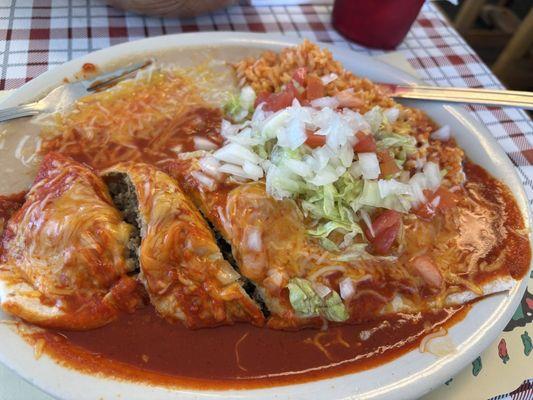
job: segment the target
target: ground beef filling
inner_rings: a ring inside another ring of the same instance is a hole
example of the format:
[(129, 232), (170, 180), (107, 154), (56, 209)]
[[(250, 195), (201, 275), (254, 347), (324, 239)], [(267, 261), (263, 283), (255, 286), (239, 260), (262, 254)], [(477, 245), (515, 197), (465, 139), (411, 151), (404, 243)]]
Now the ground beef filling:
[(131, 267), (130, 272), (135, 273), (139, 272), (139, 252), (141, 241), (140, 232), (141, 220), (138, 211), (138, 200), (133, 185), (126, 174), (118, 173), (111, 173), (104, 178), (109, 190), (110, 194), (115, 205), (122, 214), (125, 221), (134, 227), (128, 242), (128, 263)]

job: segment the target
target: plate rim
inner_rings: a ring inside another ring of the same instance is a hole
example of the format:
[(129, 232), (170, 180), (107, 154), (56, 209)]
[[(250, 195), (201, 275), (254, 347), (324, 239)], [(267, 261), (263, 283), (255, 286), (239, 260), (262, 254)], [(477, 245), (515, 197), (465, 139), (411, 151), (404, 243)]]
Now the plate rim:
[[(302, 42), (302, 38), (292, 37), (282, 35), (228, 31), (218, 32), (182, 33), (141, 39), (104, 48), (54, 67), (10, 93), (0, 104), (0, 108), (31, 100), (61, 82), (56, 78), (61, 75), (61, 79), (65, 77), (65, 71), (79, 71), (84, 62), (93, 62), (98, 58), (108, 59), (102, 63), (111, 63), (126, 57), (126, 52), (128, 58), (147, 51), (136, 51), (147, 44), (153, 44), (152, 50), (193, 47), (210, 47), (216, 44), (271, 49), (294, 45)], [(385, 387), (386, 390), (376, 390), (346, 396), (343, 398), (392, 398), (409, 398), (421, 396), (446, 380), (450, 375), (449, 370), (459, 371), (472, 360), (472, 354), (476, 356), (500, 334), (515, 310), (527, 285), (527, 274), (510, 292), (508, 296), (500, 301), (500, 315), (492, 320), (492, 324), (486, 327), (486, 331), (466, 349), (452, 358), (448, 363), (435, 370), (429, 372), (415, 383), (405, 379), (398, 381), (396, 388)], [(518, 184), (518, 191), (514, 196), (524, 217), (527, 229), (531, 226), (531, 213), (523, 185), (512, 163), (488, 130), (460, 106), (442, 106), (451, 116), (464, 122), (478, 139), (482, 138), (488, 149), (495, 152), (501, 167), (512, 170), (513, 178)], [(292, 396), (292, 388), (317, 386), (329, 387), (331, 383), (353, 375), (349, 374), (310, 382), (269, 388), (223, 391), (158, 388), (165, 399), (164, 393), (176, 395), (177, 393), (191, 395), (191, 398), (210, 397), (215, 393), (231, 398), (242, 397), (265, 398), (277, 394), (283, 399), (285, 395)], [(44, 391), (57, 397), (72, 398), (77, 392), (42, 382), (39, 376), (32, 376), (26, 363), (13, 362), (0, 347), (0, 361), (24, 379)], [(419, 79), (382, 61), (328, 44), (317, 42), (322, 47), (327, 47), (336, 56), (356, 58), (370, 64), (374, 64), (396, 76), (398, 83), (420, 83)], [(62, 366), (50, 360), (58, 368), (81, 375), (89, 381), (94, 380), (103, 387), (111, 385), (118, 387), (157, 388), (150, 385), (88, 375)], [(530, 229), (529, 239), (531, 244), (533, 237)], [(26, 358), (25, 362), (31, 365), (32, 361)], [(113, 55), (115, 51), (124, 56)], [(109, 383), (102, 386), (103, 381)], [(4, 330), (0, 327), (0, 333)]]

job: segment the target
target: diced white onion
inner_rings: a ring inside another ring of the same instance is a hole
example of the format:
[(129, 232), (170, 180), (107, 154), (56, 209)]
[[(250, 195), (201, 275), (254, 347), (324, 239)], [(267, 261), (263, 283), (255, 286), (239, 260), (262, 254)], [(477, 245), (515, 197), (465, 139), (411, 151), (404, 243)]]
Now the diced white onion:
[(278, 141), (277, 144), (282, 147), (287, 147), (294, 150), (301, 146), (307, 140), (307, 136), (305, 130), (305, 123), (301, 120), (296, 117), (292, 117), (289, 121), (286, 127), (278, 130), (277, 137)]
[(391, 107), (391, 108), (386, 109), (383, 113), (389, 122), (389, 123), (393, 123), (397, 121), (398, 117), (399, 117), (400, 111), (399, 109), (395, 107)]
[(321, 109), (327, 107), (333, 109), (337, 108), (340, 104), (339, 100), (337, 98), (333, 97), (323, 97), (312, 100), (310, 103), (312, 107), (319, 108)]
[(234, 125), (230, 122), (224, 119), (223, 119), (221, 123), (221, 127), (220, 132), (221, 136), (225, 137), (226, 138), (230, 137), (236, 134), (239, 130), (239, 125)]
[(246, 128), (237, 134), (229, 137), (227, 139), (229, 142), (236, 143), (246, 147), (251, 147), (257, 145), (263, 144), (265, 142), (261, 138), (253, 137), (251, 135), (251, 128)]
[(390, 195), (407, 195), (411, 193), (410, 185), (402, 183), (393, 179), (386, 180), (380, 179), (378, 182), (378, 187), (380, 194), (380, 198), (384, 198)]
[(338, 178), (338, 173), (331, 166), (327, 165), (327, 166), (317, 173), (314, 178), (310, 179), (309, 182), (317, 186), (322, 186), (335, 182)]
[(334, 73), (330, 73), (321, 77), (321, 80), (324, 85), (327, 85), (332, 82), (338, 78), (338, 75)]
[(314, 174), (311, 168), (306, 162), (298, 160), (292, 159), (287, 159), (283, 161), (283, 163), (289, 170), (295, 174), (305, 178), (306, 177), (310, 177)]
[(325, 168), (329, 161), (334, 155), (333, 151), (326, 146), (322, 146), (322, 147), (314, 149), (312, 155), (313, 153), (313, 157), (317, 162), (317, 168), (314, 169), (318, 171), (324, 168)]
[(253, 107), (256, 97), (255, 91), (254, 91), (252, 87), (248, 86), (244, 86), (241, 90), (240, 95), (240, 100), (241, 106), (242, 108), (247, 110)]
[(426, 198), (423, 192), (423, 186), (421, 186), (419, 182), (414, 179), (412, 179), (422, 174), (415, 174), (411, 179), (409, 185), (411, 189), (411, 194), (413, 195), (414, 201), (414, 205), (421, 203), (425, 203), (426, 202)]
[(261, 128), (261, 136), (268, 140), (269, 139), (276, 138), (278, 132), (284, 125), (290, 117), (290, 113), (287, 109), (283, 109), (269, 116), (263, 121), (260, 122)]
[(248, 227), (246, 230), (246, 242), (249, 250), (260, 252), (262, 249), (262, 243), (261, 232), (258, 228), (252, 227)]
[(317, 133), (326, 135), (326, 143), (329, 148), (336, 151), (341, 146), (347, 142), (355, 135), (355, 131), (348, 120), (344, 118), (344, 114), (336, 112), (331, 109), (326, 107), (319, 112), (317, 117), (313, 122), (320, 128)]
[(186, 160), (195, 159), (203, 157), (208, 157), (213, 156), (209, 152), (202, 150), (198, 150), (196, 151), (186, 152), (177, 154), (177, 158), (181, 160)]
[(437, 208), (440, 203), (441, 198), (440, 196), (436, 196), (431, 202), (431, 204), (433, 208)]
[(404, 307), (404, 303), (401, 296), (397, 294), (396, 294), (393, 299), (391, 303), (392, 309), (395, 312), (400, 312)]
[(371, 220), (368, 214), (365, 210), (361, 209), (359, 212), (361, 217), (367, 226), (372, 237), (375, 237), (375, 232), (374, 232)]
[(379, 161), (375, 153), (358, 153), (359, 163), (361, 169), (362, 175), (364, 179), (376, 179), (379, 177), (380, 173)]
[(257, 105), (252, 116), (252, 122), (256, 124), (259, 124), (266, 120), (268, 116), (269, 116), (273, 113), (272, 112), (263, 110), (265, 104), (264, 102), (262, 103)]
[(431, 138), (436, 140), (447, 141), (450, 139), (451, 135), (451, 130), (449, 125), (445, 125), (431, 133)]
[(440, 172), (438, 165), (432, 162), (429, 162), (424, 165), (423, 170), (424, 174), (426, 177), (429, 189), (436, 190), (440, 186), (442, 178)]
[(280, 288), (283, 284), (284, 280), (284, 276), (279, 270), (275, 269), (269, 269), (267, 273), (268, 276), (270, 281), (275, 287)]
[(362, 171), (359, 162), (354, 162), (350, 168), (349, 169), (350, 174), (356, 179), (361, 177), (362, 173)]
[(222, 164), (220, 168), (219, 169), (220, 172), (225, 173), (239, 177), (250, 179), (248, 174), (244, 172), (244, 170), (240, 166), (228, 163), (229, 164)]
[(349, 300), (355, 293), (355, 289), (354, 284), (351, 278), (346, 277), (339, 282), (339, 287), (340, 297), (344, 300)]
[(353, 147), (349, 142), (346, 142), (341, 148), (339, 152), (339, 156), (338, 156), (343, 166), (346, 168), (351, 166), (353, 161), (354, 156), (354, 152)]
[(249, 149), (243, 146), (236, 143), (230, 143), (214, 152), (213, 156), (222, 161), (242, 166), (246, 160), (252, 163), (257, 164), (261, 161), (260, 157)]
[(199, 164), (202, 171), (218, 180), (221, 179), (221, 175), (219, 171), (220, 165), (219, 161), (215, 158), (210, 155), (209, 156), (203, 157), (199, 159)]
[(217, 186), (216, 182), (211, 178), (201, 172), (197, 171), (192, 171), (191, 174), (195, 179), (205, 187), (211, 191), (212, 191), (216, 190)]
[(218, 148), (218, 145), (214, 143), (206, 138), (198, 136), (194, 136), (193, 139), (194, 145), (196, 150), (214, 150)]
[(245, 161), (242, 168), (243, 168), (244, 172), (249, 175), (251, 179), (256, 180), (257, 180), (263, 177), (263, 169), (259, 166), (248, 161)]

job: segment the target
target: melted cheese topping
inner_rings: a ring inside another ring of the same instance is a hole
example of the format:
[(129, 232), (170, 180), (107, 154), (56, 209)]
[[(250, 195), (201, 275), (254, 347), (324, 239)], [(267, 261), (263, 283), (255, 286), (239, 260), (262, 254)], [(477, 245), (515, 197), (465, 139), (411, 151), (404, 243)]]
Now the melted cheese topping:
[[(50, 324), (80, 329), (99, 325), (113, 318), (116, 299), (112, 294), (115, 286), (124, 279), (129, 268), (126, 258), (126, 247), (132, 227), (121, 220), (121, 215), (113, 206), (103, 182), (88, 168), (59, 155), (52, 153), (45, 158), (36, 180), (21, 209), (17, 211), (7, 225), (3, 241), (2, 278), (9, 289), (11, 298), (17, 299), (18, 305), (10, 304), (10, 297), (2, 298), (2, 306), (31, 321), (43, 323), (42, 313), (50, 312)], [(37, 307), (25, 311), (23, 298), (28, 296), (37, 299), (51, 309), (45, 312)], [(62, 318), (60, 322), (54, 322), (58, 315)], [(88, 314), (82, 317), (84, 308)], [(130, 292), (136, 287), (129, 287)]]
[(263, 324), (263, 316), (256, 303), (251, 300), (241, 287), (238, 275), (224, 259), (209, 228), (199, 213), (181, 191), (175, 181), (166, 174), (147, 164), (122, 163), (109, 169), (104, 173), (125, 173), (135, 188), (139, 206), (142, 242), (140, 252), (140, 264), (144, 282), (152, 302), (160, 314), (170, 320), (181, 320), (189, 327), (195, 328), (231, 323), (235, 321), (249, 321), (258, 325)]
[(107, 90), (87, 96), (77, 101), (67, 113), (51, 115), (46, 122), (41, 121), (43, 142), (40, 151), (42, 155), (50, 151), (55, 151), (65, 154), (99, 169), (108, 167), (120, 161), (141, 160), (161, 160), (174, 157), (177, 151), (194, 150), (194, 133), (210, 131), (213, 125), (219, 124), (220, 112), (209, 105), (204, 99), (190, 76), (170, 69), (163, 69), (141, 74), (135, 79), (126, 80)]

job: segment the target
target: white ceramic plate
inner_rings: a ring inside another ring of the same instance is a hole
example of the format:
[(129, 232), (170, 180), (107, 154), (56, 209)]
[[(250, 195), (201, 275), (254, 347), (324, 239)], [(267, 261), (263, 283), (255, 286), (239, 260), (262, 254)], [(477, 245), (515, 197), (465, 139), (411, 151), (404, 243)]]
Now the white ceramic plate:
[[(60, 366), (46, 356), (35, 361), (32, 348), (8, 326), (0, 324), (0, 361), (32, 383), (52, 395), (66, 399), (170, 399), (235, 398), (258, 399), (411, 399), (420, 396), (438, 386), (458, 372), (481, 353), (501, 332), (517, 307), (526, 285), (525, 279), (507, 294), (496, 295), (476, 303), (465, 318), (450, 329), (449, 334), (458, 349), (456, 353), (440, 358), (414, 350), (393, 361), (373, 369), (353, 374), (297, 385), (241, 391), (202, 391), (169, 389), (86, 375)], [(213, 48), (223, 56), (226, 48), (240, 48), (244, 53), (259, 49), (279, 50), (284, 47), (296, 44), (300, 41), (279, 36), (243, 33), (223, 33), (217, 32), (173, 35), (146, 39), (123, 44), (95, 52), (79, 59), (74, 60), (45, 73), (23, 86), (7, 98), (1, 106), (10, 106), (26, 102), (60, 84), (65, 77), (72, 77), (86, 61), (103, 66), (166, 52), (173, 53), (178, 48)], [(449, 124), (457, 140), (468, 156), (510, 187), (525, 218), (528, 230), (530, 225), (527, 199), (520, 181), (510, 161), (488, 131), (459, 107), (419, 102), (409, 103), (422, 109), (439, 124)], [(413, 83), (417, 80), (405, 73), (376, 60), (347, 51), (331, 48), (335, 57), (356, 74), (376, 81), (398, 83)], [(25, 178), (2, 173), (0, 180), (14, 180), (21, 186)]]

